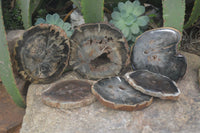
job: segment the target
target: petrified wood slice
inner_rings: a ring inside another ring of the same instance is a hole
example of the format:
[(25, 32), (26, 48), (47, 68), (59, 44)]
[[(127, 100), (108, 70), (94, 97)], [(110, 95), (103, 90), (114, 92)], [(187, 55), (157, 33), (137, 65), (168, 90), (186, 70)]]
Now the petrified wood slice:
[(100, 80), (92, 86), (92, 92), (102, 104), (113, 109), (116, 109), (129, 111), (142, 109), (148, 106), (152, 103), (153, 99), (153, 97), (146, 95), (136, 90), (131, 86), (129, 84), (124, 78), (120, 77), (113, 77), (109, 78), (105, 78)]
[(175, 100), (179, 97), (180, 93), (180, 91), (177, 86), (176, 83), (167, 77), (156, 73), (151, 72), (147, 70), (137, 70), (137, 71), (126, 73), (125, 76), (126, 79), (129, 83), (132, 86), (139, 91), (140, 91), (145, 94), (152, 96), (161, 98), (162, 99), (168, 99)]
[(49, 83), (57, 79), (62, 73), (66, 67), (68, 63), (69, 53), (69, 40), (64, 30), (54, 25), (42, 24), (40, 24), (29, 29), (24, 33), (20, 40), (17, 41), (15, 49), (15, 61), (18, 67), (19, 72), (24, 78), (25, 79), (35, 83)]
[(73, 66), (75, 71), (76, 71), (85, 78), (90, 79), (95, 79), (106, 78), (104, 77), (119, 75), (129, 63), (130, 62), (128, 45), (125, 39), (120, 31), (114, 27), (108, 24), (102, 23), (97, 23), (95, 24), (85, 24), (78, 27), (74, 32), (71, 38), (71, 46), (72, 50), (70, 58), (70, 65), (72, 65)]
[(145, 69), (154, 72), (159, 73), (168, 77), (175, 81), (176, 81), (182, 77), (183, 77), (186, 71), (187, 65), (185, 57), (179, 54), (177, 54), (176, 48), (181, 39), (181, 35), (180, 34), (176, 29), (170, 28), (157, 28), (159, 29), (155, 29), (147, 31), (137, 38), (136, 42), (132, 49), (131, 55), (131, 59), (132, 65), (134, 70), (141, 69)]
[(46, 91), (42, 94), (42, 101), (47, 105), (53, 107), (65, 109), (71, 109), (80, 107), (88, 105), (95, 101), (95, 97), (96, 96), (92, 95), (91, 90), (92, 83), (86, 81), (80, 80), (65, 80), (67, 81), (62, 81), (57, 83), (51, 87)]

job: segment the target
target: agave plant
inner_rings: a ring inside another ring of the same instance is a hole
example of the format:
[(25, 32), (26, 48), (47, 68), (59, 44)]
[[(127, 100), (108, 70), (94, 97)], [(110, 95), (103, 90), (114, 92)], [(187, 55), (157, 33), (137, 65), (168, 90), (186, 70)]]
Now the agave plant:
[(42, 23), (44, 23), (56, 25), (60, 27), (66, 32), (68, 37), (72, 37), (71, 36), (73, 32), (73, 29), (71, 28), (71, 24), (67, 22), (64, 22), (56, 12), (55, 14), (51, 15), (52, 14), (47, 14), (46, 19), (46, 20), (42, 18), (38, 18), (35, 24), (36, 25)]
[(112, 19), (110, 22), (111, 23), (115, 25), (118, 29), (120, 29), (128, 41), (135, 41), (135, 39), (139, 34), (143, 33), (144, 28), (146, 27), (149, 21), (149, 17), (144, 15), (143, 15), (145, 11), (145, 7), (139, 4), (141, 3), (137, 0), (136, 0), (133, 2), (128, 1), (124, 3), (119, 1), (118, 6), (111, 15)]

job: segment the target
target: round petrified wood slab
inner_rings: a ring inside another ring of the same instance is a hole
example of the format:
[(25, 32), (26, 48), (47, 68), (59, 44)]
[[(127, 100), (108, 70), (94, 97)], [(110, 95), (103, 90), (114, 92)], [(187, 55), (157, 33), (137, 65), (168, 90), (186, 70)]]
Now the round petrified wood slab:
[(119, 75), (129, 63), (129, 54), (128, 45), (125, 39), (120, 31), (114, 27), (108, 24), (100, 23), (96, 23), (98, 24), (87, 24), (79, 26), (74, 32), (71, 38), (71, 46), (72, 50), (70, 60), (70, 65), (72, 65), (73, 66), (75, 71), (76, 71), (85, 78), (90, 79), (99, 79), (111, 76)]
[(145, 69), (154, 72), (159, 73), (168, 77), (175, 81), (176, 81), (182, 77), (183, 77), (186, 71), (187, 65), (185, 57), (179, 54), (177, 54), (176, 48), (181, 39), (181, 35), (180, 34), (176, 29), (170, 28), (157, 28), (159, 29), (155, 29), (147, 31), (137, 38), (136, 42), (132, 49), (131, 55), (131, 59), (132, 65), (134, 70), (141, 69)]
[(44, 24), (40, 24), (29, 29), (25, 32), (21, 38), (17, 41), (15, 49), (15, 61), (18, 67), (19, 72), (25, 79), (35, 83), (49, 83), (55, 80), (61, 75), (65, 68), (68, 63), (69, 53), (69, 40), (65, 32), (60, 28), (56, 26), (52, 25)]
[(177, 86), (176, 83), (167, 77), (156, 73), (151, 72), (147, 70), (137, 70), (137, 71), (126, 73), (125, 76), (126, 79), (129, 83), (132, 86), (136, 89), (142, 92), (142, 93), (156, 97), (158, 97), (162, 99), (170, 99), (175, 100), (179, 97), (180, 93), (180, 91)]
[(67, 109), (71, 109), (80, 107), (88, 105), (95, 101), (95, 96), (91, 93), (91, 89), (92, 83), (87, 81), (81, 80), (65, 80), (67, 81), (62, 81), (57, 83), (51, 87), (46, 91), (42, 94), (42, 101), (47, 105), (53, 107)]
[(131, 86), (129, 84), (124, 78), (120, 77), (112, 77), (110, 78), (105, 78), (100, 80), (92, 86), (92, 92), (98, 99), (102, 104), (113, 109), (116, 109), (129, 111), (142, 109), (148, 106), (152, 103), (153, 99), (153, 97), (146, 95), (136, 90)]

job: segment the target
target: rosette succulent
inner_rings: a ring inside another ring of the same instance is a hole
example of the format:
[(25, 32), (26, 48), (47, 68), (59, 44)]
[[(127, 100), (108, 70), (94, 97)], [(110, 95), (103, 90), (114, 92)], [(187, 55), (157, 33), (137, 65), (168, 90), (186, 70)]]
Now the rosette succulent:
[(71, 36), (73, 32), (73, 29), (71, 28), (71, 24), (67, 22), (64, 22), (56, 12), (55, 14), (51, 15), (52, 14), (47, 14), (46, 19), (46, 20), (42, 18), (38, 18), (35, 24), (35, 25), (43, 23), (51, 24), (56, 25), (60, 27), (66, 32), (68, 37), (72, 37)]
[(124, 3), (119, 1), (118, 6), (111, 15), (112, 19), (110, 22), (111, 23), (115, 25), (118, 29), (120, 29), (128, 41), (135, 41), (135, 38), (142, 33), (143, 33), (143, 30), (147, 25), (149, 21), (149, 17), (144, 15), (143, 15), (145, 11), (145, 7), (139, 4), (141, 3), (137, 0), (136, 0), (133, 2), (128, 1)]

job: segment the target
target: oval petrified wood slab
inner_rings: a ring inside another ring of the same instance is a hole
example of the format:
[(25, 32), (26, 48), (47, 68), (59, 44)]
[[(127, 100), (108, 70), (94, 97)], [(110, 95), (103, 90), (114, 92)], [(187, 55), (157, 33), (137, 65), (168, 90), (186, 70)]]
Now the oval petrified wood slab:
[(53, 107), (65, 109), (71, 109), (85, 106), (90, 104), (95, 101), (95, 96), (91, 93), (91, 89), (92, 83), (86, 81), (80, 80), (65, 80), (67, 81), (62, 81), (57, 83), (51, 87), (46, 91), (42, 94), (42, 101), (47, 105)]
[(120, 31), (114, 27), (108, 24), (102, 23), (97, 23), (93, 24), (85, 24), (78, 27), (74, 32), (71, 38), (71, 48), (70, 65), (73, 66), (74, 70), (76, 71), (85, 78), (90, 79), (99, 79), (111, 76), (119, 75), (130, 62), (128, 45), (125, 39)]
[(148, 106), (152, 103), (153, 99), (153, 97), (146, 95), (136, 90), (131, 86), (129, 84), (124, 78), (120, 77), (113, 77), (109, 78), (105, 78), (100, 80), (92, 86), (92, 92), (102, 104), (113, 109), (116, 109), (130, 111), (142, 109)]
[(155, 29), (144, 32), (141, 36), (138, 37), (135, 44), (132, 49), (131, 54), (131, 62), (134, 70), (146, 69), (147, 70), (164, 75), (175, 81), (183, 77), (186, 71), (187, 65), (185, 57), (179, 54), (178, 54), (176, 49), (181, 39), (181, 37), (180, 33), (176, 29), (170, 28), (157, 28), (159, 29)]
[(18, 67), (19, 72), (24, 78), (25, 79), (35, 83), (49, 83), (56, 80), (62, 73), (68, 64), (69, 52), (70, 48), (69, 47), (69, 40), (64, 30), (63, 30), (57, 26), (53, 25), (45, 24), (41, 24), (36, 26), (32, 27), (26, 31), (23, 35), (17, 42), (15, 49), (15, 61)]
[(125, 76), (126, 79), (129, 83), (132, 86), (136, 89), (142, 92), (142, 93), (156, 97), (158, 97), (162, 99), (168, 99), (175, 100), (179, 97), (180, 93), (180, 91), (177, 86), (176, 83), (167, 77), (156, 73), (151, 72), (147, 70), (137, 70), (137, 71), (126, 73)]

